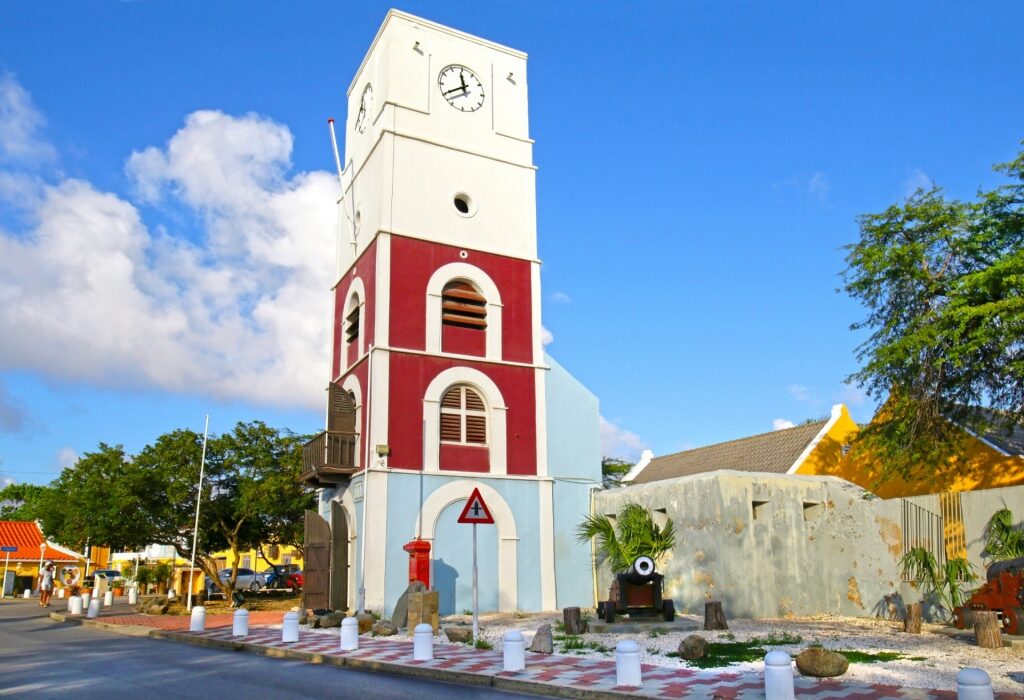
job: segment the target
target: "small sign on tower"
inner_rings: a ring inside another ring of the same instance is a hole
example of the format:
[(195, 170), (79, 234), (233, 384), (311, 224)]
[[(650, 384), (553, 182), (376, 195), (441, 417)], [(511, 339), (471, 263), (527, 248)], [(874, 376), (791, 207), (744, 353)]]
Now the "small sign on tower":
[(457, 522), (463, 524), (494, 524), (495, 522), (480, 493), (478, 488), (474, 488)]

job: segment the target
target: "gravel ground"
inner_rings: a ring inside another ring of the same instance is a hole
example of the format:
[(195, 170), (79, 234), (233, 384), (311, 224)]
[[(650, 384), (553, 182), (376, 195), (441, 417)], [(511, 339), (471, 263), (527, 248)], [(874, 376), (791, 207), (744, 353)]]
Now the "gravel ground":
[[(801, 643), (785, 645), (764, 645), (765, 650), (781, 649), (795, 656), (808, 645), (817, 643), (827, 648), (873, 652), (888, 651), (901, 653), (909, 657), (926, 657), (918, 661), (904, 659), (888, 662), (852, 663), (842, 679), (895, 686), (955, 690), (955, 674), (964, 667), (983, 668), (991, 677), (996, 692), (1024, 693), (1024, 650), (1019, 647), (994, 650), (981, 649), (968, 640), (952, 638), (939, 632), (944, 626), (925, 624), (921, 635), (903, 633), (901, 623), (872, 619), (831, 616), (816, 617), (772, 620), (729, 619), (730, 632), (676, 632), (655, 636), (644, 635), (586, 634), (584, 639), (611, 649), (622, 639), (635, 639), (644, 650), (643, 663), (672, 667), (686, 666), (686, 662), (664, 655), (676, 651), (682, 638), (689, 634), (700, 634), (710, 642), (745, 641), (758, 637), (790, 635), (802, 638)], [(561, 621), (561, 614), (484, 613), (480, 615), (481, 635), (500, 651), (503, 632), (513, 629), (522, 630), (528, 645), (539, 624), (552, 624), (556, 638), (559, 634), (555, 625)], [(730, 672), (761, 673), (764, 665), (760, 662), (733, 664), (722, 668)], [(565, 652), (593, 658), (609, 658), (613, 652), (587, 651)], [(442, 624), (469, 622), (471, 618), (465, 615), (454, 615), (443, 618)], [(681, 619), (688, 620), (700, 627), (704, 619), (682, 614)], [(438, 644), (448, 644), (443, 632), (435, 639)], [(338, 635), (339, 629), (309, 631)], [(560, 641), (555, 641), (555, 652), (560, 653)]]

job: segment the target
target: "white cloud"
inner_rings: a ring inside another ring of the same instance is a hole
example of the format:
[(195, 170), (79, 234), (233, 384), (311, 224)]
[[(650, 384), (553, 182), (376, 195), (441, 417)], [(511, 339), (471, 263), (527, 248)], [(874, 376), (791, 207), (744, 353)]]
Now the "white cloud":
[(791, 384), (787, 386), (787, 391), (795, 400), (802, 402), (808, 402), (812, 400), (811, 390), (805, 386), (797, 384)]
[(781, 418), (777, 418), (772, 421), (772, 429), (776, 431), (785, 429), (795, 427), (795, 424), (791, 421), (787, 419)]
[(830, 192), (832, 186), (830, 180), (827, 175), (821, 172), (816, 172), (810, 178), (807, 183), (807, 190), (810, 194), (821, 202), (825, 200)]
[(11, 394), (4, 382), (0, 380), (0, 433), (21, 433), (29, 426), (29, 414), (23, 403)]
[(45, 124), (45, 118), (35, 107), (29, 94), (10, 73), (2, 73), (0, 77), (0, 160), (12, 161), (30, 164), (52, 160), (56, 154), (55, 149), (48, 143), (40, 139), (37, 133)]
[(550, 330), (543, 326), (541, 328), (541, 333), (542, 345), (546, 346), (554, 342), (554, 337)]
[(58, 451), (57, 458), (58, 467), (63, 470), (63, 469), (74, 466), (80, 458), (78, 454), (72, 447), (63, 447)]
[(194, 210), (204, 224), (201, 236), (150, 228), (132, 202), (76, 178), (21, 186), (34, 188), (33, 228), (16, 234), (0, 233), (0, 360), (0, 369), (27, 368), (69, 379), (105, 385), (146, 385), (173, 391), (203, 392), (217, 397), (319, 408), (329, 351), (330, 286), (333, 280), (336, 182), (327, 171), (289, 174), (292, 136), (286, 127), (256, 115), (236, 117), (213, 111), (194, 112), (165, 146), (131, 154), (126, 167), (140, 197), (158, 208)]
[(914, 194), (919, 189), (927, 191), (934, 187), (934, 182), (926, 173), (919, 169), (915, 169), (903, 183), (904, 196), (908, 198)]
[(648, 446), (638, 435), (601, 416), (600, 421), (600, 428), (602, 451), (602, 456), (618, 458), (635, 463), (639, 458), (641, 451)]
[(560, 303), (567, 304), (571, 303), (571, 297), (567, 294), (563, 292), (556, 292), (551, 295), (551, 300), (556, 303)]

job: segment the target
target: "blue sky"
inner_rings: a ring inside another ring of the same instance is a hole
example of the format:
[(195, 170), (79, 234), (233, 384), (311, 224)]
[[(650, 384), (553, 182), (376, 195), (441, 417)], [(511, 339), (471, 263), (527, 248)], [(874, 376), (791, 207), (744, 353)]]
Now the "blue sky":
[[(608, 453), (633, 458), (642, 446), (663, 453), (751, 434), (827, 413), (833, 402), (846, 401), (858, 421), (869, 420), (875, 403), (842, 381), (855, 367), (857, 307), (837, 291), (845, 244), (855, 239), (857, 214), (878, 211), (931, 181), (964, 198), (999, 181), (989, 166), (1014, 157), (1024, 136), (1024, 81), (1020, 53), (1024, 8), (1020, 3), (824, 3), (816, 2), (528, 3), (502, 2), (407, 2), (399, 8), (528, 52), (531, 122), (538, 173), (538, 221), (549, 351), (600, 397)], [(344, 119), (344, 91), (390, 5), (385, 3), (7, 2), (0, 12), (0, 479), (42, 483), (101, 441), (136, 450), (166, 430), (201, 427), (207, 412), (214, 432), (252, 418), (305, 433), (322, 426), (321, 390), (326, 378), (327, 289), (333, 252), (335, 184), (325, 119)]]

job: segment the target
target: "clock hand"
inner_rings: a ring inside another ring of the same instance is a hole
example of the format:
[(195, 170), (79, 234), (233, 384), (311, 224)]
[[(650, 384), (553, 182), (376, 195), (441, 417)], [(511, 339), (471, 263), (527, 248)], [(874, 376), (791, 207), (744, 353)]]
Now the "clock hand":
[(464, 93), (468, 93), (467, 87), (464, 83), (463, 85), (444, 92), (442, 93), (446, 96), (452, 93), (460, 91)]

